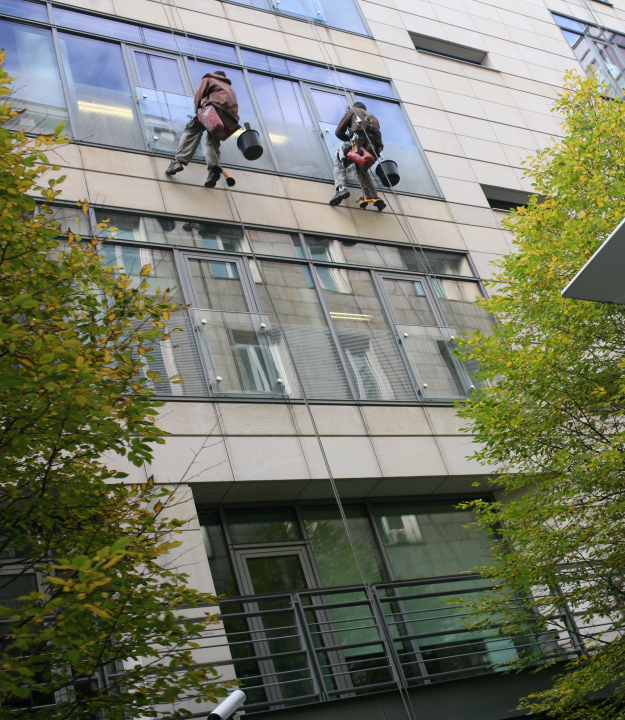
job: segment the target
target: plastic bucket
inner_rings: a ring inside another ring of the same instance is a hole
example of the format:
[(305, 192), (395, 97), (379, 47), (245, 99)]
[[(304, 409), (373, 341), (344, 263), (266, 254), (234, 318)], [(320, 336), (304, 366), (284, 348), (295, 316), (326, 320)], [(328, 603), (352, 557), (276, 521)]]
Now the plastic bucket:
[(264, 150), (260, 142), (260, 137), (258, 132), (252, 129), (247, 129), (237, 137), (237, 146), (242, 153), (246, 160), (253, 161), (259, 159), (262, 155)]
[(376, 173), (381, 183), (386, 187), (394, 187), (399, 183), (400, 177), (397, 164), (391, 160), (384, 160), (380, 162), (376, 168)]

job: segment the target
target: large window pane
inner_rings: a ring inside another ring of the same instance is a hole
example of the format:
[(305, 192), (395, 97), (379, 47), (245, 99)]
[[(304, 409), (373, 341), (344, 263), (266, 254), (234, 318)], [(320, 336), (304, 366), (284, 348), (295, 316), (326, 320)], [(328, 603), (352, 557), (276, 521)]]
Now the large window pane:
[(384, 159), (393, 160), (398, 164), (401, 179), (396, 190), (438, 197), (439, 193), (428, 163), (420, 147), (418, 147), (401, 109), (400, 105), (366, 97), (356, 96), (358, 101), (363, 102), (369, 111), (379, 119), (384, 146), (382, 155)]
[[(296, 374), (290, 363), (294, 363), (308, 397), (318, 399), (352, 399), (349, 387), (333, 338), (325, 320), (308, 267), (297, 264), (264, 261), (260, 263), (264, 281), (263, 285), (258, 269), (253, 272), (264, 311), (275, 326), (272, 332), (272, 340), (282, 361), (287, 367), (287, 375), (293, 378)], [(295, 395), (301, 391), (298, 384), (294, 381), (292, 391)], [(277, 325), (274, 311), (278, 314), (281, 325)]]
[(361, 399), (374, 400), (415, 400), (414, 389), (396, 344), (395, 337), (386, 320), (369, 272), (365, 271), (322, 267), (316, 269), (332, 319), (348, 365), (352, 379)]
[(119, 147), (143, 149), (144, 145), (133, 105), (129, 83), (120, 46), (114, 43), (59, 32), (59, 37), (72, 104), (76, 118), (78, 139)]
[(222, 162), (227, 165), (235, 165), (253, 167), (259, 169), (276, 170), (272, 157), (267, 147), (261, 157), (254, 161), (246, 160), (238, 148), (236, 142), (237, 137), (244, 131), (245, 123), (250, 123), (251, 128), (259, 132), (262, 144), (266, 146), (267, 142), (262, 131), (249, 93), (247, 84), (242, 71), (234, 68), (220, 68), (208, 63), (193, 60), (189, 60), (196, 87), (205, 73), (212, 73), (217, 69), (223, 69), (230, 80), (237, 95), (241, 129), (227, 141), (221, 145), (221, 152)]
[[(344, 527), (338, 508), (333, 506), (321, 506), (319, 507), (302, 507), (301, 512), (307, 534), (313, 550), (318, 572), (324, 587), (333, 587), (362, 584), (362, 578)], [(386, 580), (383, 564), (364, 508), (359, 506), (346, 506), (345, 511), (350, 529), (368, 582), (376, 582)]]
[(143, 43), (141, 28), (131, 24), (74, 11), (56, 7), (53, 10), (55, 20), (60, 26), (123, 40), (140, 43)]
[[(171, 251), (151, 248), (144, 248), (104, 243), (102, 247), (105, 265), (117, 268), (114, 272), (118, 275), (125, 274), (131, 281), (131, 287), (138, 287), (142, 281), (147, 281), (149, 294), (163, 293), (166, 289), (170, 289), (169, 302), (178, 302), (180, 292), (179, 287), (179, 282), (175, 268)], [(145, 277), (141, 277), (141, 268), (147, 265), (151, 265), (151, 272)]]
[(364, 22), (358, 10), (356, 0), (319, 0), (321, 6), (325, 15), (325, 22), (330, 26), (365, 35), (369, 34)]
[(483, 297), (477, 283), (447, 279), (433, 279), (436, 294), (442, 306), (450, 326), (458, 332), (472, 333), (477, 330), (488, 333), (493, 324), (492, 319), (486, 311), (476, 306), (475, 301)]
[(322, 148), (316, 131), (306, 107), (299, 85), (291, 81), (250, 73), (252, 84), (280, 169), (284, 172), (316, 178), (331, 178), (330, 166), (326, 152)]
[[(6, 51), (4, 67), (10, 77), (16, 78), (12, 85), (11, 104), (14, 110), (25, 110), (24, 113), (12, 119), (7, 125), (11, 130), (23, 129), (27, 132), (40, 133), (51, 133), (60, 122), (68, 123), (68, 116), (52, 39), (51, 31), (43, 29), (0, 20), (0, 44)], [(66, 126), (66, 130), (71, 133), (70, 128)]]
[(259, 230), (249, 230), (248, 233), (256, 253), (268, 255), (274, 255), (282, 257), (296, 257), (303, 258), (304, 256), (298, 235), (294, 234)]
[(36, 20), (43, 22), (48, 22), (48, 17), (47, 11), (45, 5), (24, 0), (0, 0), (0, 13), (22, 18)]
[(294, 509), (289, 507), (282, 508), (262, 508), (238, 510), (226, 510), (226, 517), (229, 531), (233, 544), (246, 544), (272, 542), (285, 542), (302, 540), (301, 532)]

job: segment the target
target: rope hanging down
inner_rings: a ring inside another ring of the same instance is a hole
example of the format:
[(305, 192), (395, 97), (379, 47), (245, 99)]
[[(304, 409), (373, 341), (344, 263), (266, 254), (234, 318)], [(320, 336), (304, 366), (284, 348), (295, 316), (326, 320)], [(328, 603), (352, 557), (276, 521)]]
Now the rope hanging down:
[[(373, 613), (376, 612), (377, 605), (359, 552), (348, 522), (344, 507), (314, 416), (306, 390), (298, 369), (293, 352), (266, 282), (262, 266), (238, 208), (232, 189), (222, 178), (231, 210), (239, 223), (244, 237), (248, 238), (248, 242), (253, 261), (292, 365), (323, 460), (334, 497), (338, 507), (342, 523)], [(427, 276), (435, 279), (435, 274), (430, 260), (409, 221), (396, 191), (389, 182), (390, 190), (396, 203), (397, 211), (389, 201), (391, 211), (416, 255), (420, 256)], [(317, 25), (313, 21), (305, 5), (304, 0), (300, 0), (308, 23), (324, 58), (324, 63), (335, 80), (334, 85), (337, 92), (343, 92), (347, 97), (348, 91), (344, 84), (339, 84), (340, 76), (329, 52), (319, 34)], [(416, 716), (405, 680), (391, 660), (390, 665), (409, 720), (416, 720)], [(187, 42), (187, 47), (191, 48), (195, 62), (200, 64), (190, 41), (175, 0), (171, 0), (169, 7), (174, 9)], [(173, 19), (168, 16), (164, 0), (160, 0), (162, 7), (179, 54), (187, 54), (181, 50), (173, 25)], [(287, 198), (293, 209), (293, 202), (284, 178), (280, 176)], [(393, 649), (393, 638), (388, 636), (384, 639), (391, 657)], [(287, 405), (292, 404), (290, 399), (285, 393), (284, 400)], [(218, 421), (223, 435), (223, 425), (217, 410)], [(296, 212), (293, 211), (297, 226), (301, 232)], [(371, 141), (364, 127), (363, 129), (368, 141)]]

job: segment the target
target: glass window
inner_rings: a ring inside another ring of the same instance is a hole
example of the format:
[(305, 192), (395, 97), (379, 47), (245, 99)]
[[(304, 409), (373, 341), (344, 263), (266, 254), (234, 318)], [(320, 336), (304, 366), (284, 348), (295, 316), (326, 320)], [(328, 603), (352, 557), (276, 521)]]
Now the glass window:
[(436, 294), (447, 318), (450, 327), (454, 328), (458, 332), (472, 333), (477, 330), (488, 333), (493, 323), (489, 314), (484, 310), (476, 306), (475, 301), (482, 298), (478, 284), (471, 282), (436, 278), (433, 282)]
[(14, 77), (10, 99), (13, 110), (25, 110), (22, 114), (10, 120), (7, 124), (8, 129), (37, 133), (51, 133), (59, 123), (64, 122), (68, 131), (68, 115), (52, 38), (50, 30), (0, 20), (0, 45), (6, 52), (4, 68), (10, 77)]
[(410, 128), (399, 104), (384, 101), (360, 96), (356, 96), (357, 101), (363, 102), (369, 112), (376, 116), (379, 121), (384, 145), (383, 158), (393, 160), (398, 164), (401, 179), (396, 190), (431, 196), (440, 196), (428, 163), (421, 149), (416, 143)]
[(396, 344), (395, 337), (387, 322), (369, 272), (341, 268), (317, 267), (316, 270), (332, 320), (345, 356), (352, 379), (361, 399), (376, 400), (409, 400), (415, 398), (413, 386)]
[(59, 222), (62, 232), (66, 232), (70, 229), (73, 233), (80, 234), (82, 238), (89, 238), (91, 234), (90, 225), (88, 216), (80, 211), (77, 207), (49, 206), (49, 208), (52, 212), (50, 214), (41, 212), (39, 207), (37, 211), (46, 217), (47, 219)]
[[(362, 578), (354, 557), (354, 553), (347, 537), (341, 516), (337, 507), (328, 506), (302, 507), (301, 512), (305, 528), (312, 547), (317, 567), (323, 587), (333, 587), (362, 584)], [(364, 507), (359, 506), (345, 506), (345, 511), (350, 529), (369, 583), (387, 580), (383, 565)]]
[(299, 86), (296, 82), (250, 73), (252, 84), (280, 169), (284, 172), (316, 178), (331, 178), (329, 159), (320, 146), (320, 141), (307, 109)]
[(583, 34), (586, 24), (579, 21), (568, 18), (554, 13), (553, 16), (557, 23), (560, 27), (565, 29), (577, 31)]
[[(260, 264), (265, 284), (261, 283), (260, 272), (251, 263), (263, 309), (269, 316), (272, 323), (277, 323), (273, 310), (279, 315), (280, 323), (270, 334), (276, 355), (286, 367), (286, 377), (296, 377), (290, 362), (295, 363), (308, 397), (319, 399), (352, 399), (351, 393), (336, 346), (324, 317), (311, 276), (306, 266), (293, 263), (282, 263), (262, 260)], [(300, 391), (299, 386), (291, 389), (293, 394), (298, 395)], [(288, 350), (284, 345), (283, 334), (288, 342)]]
[[(149, 294), (154, 295), (163, 293), (166, 289), (170, 290), (169, 302), (178, 302), (179, 292), (179, 282), (175, 268), (171, 251), (151, 248), (134, 247), (109, 243), (104, 243), (101, 250), (105, 265), (116, 268), (116, 275), (125, 274), (132, 282), (130, 287), (137, 288), (143, 280), (147, 280)], [(145, 278), (141, 278), (141, 269), (147, 265), (151, 265), (151, 271)]]
[(351, 73), (339, 72), (340, 81), (339, 85), (360, 92), (364, 92), (387, 97), (393, 98), (394, 94), (390, 82), (383, 80), (365, 77)]
[(304, 256), (298, 235), (290, 233), (283, 233), (270, 231), (254, 230), (249, 230), (248, 233), (256, 253), (286, 257), (296, 257), (303, 258)]
[(234, 47), (221, 44), (193, 38), (189, 38), (189, 42), (191, 47), (191, 54), (197, 56), (208, 59), (239, 64), (236, 52)]
[(199, 308), (207, 310), (214, 309), (229, 312), (247, 312), (248, 308), (236, 263), (225, 261), (190, 259), (189, 264), (193, 285)]
[(119, 147), (143, 149), (144, 145), (133, 105), (130, 87), (120, 46), (114, 43), (59, 32), (59, 37), (70, 95), (77, 122), (77, 137), (82, 140)]
[(138, 26), (127, 23), (78, 12), (57, 7), (53, 7), (53, 12), (55, 20), (59, 26), (91, 33), (98, 34), (108, 37), (140, 43), (143, 43), (142, 33), (142, 29)]
[(403, 325), (436, 326), (437, 323), (427, 298), (423, 281), (404, 280), (385, 278), (384, 283), (386, 291), (389, 296), (399, 323)]
[(198, 513), (204, 545), (210, 567), (216, 595), (237, 596), (239, 592), (234, 575), (217, 510), (204, 510), (200, 508)]
[(247, 67), (259, 69), (286, 75), (290, 74), (285, 59), (248, 50), (242, 50), (241, 52), (244, 63)]
[(0, 605), (11, 608), (15, 608), (19, 605), (18, 598), (29, 594), (38, 590), (36, 576), (33, 574), (12, 574), (10, 575), (0, 575)]
[(491, 554), (488, 548), (492, 541), (485, 531), (465, 527), (475, 520), (473, 512), (455, 509), (456, 503), (441, 501), (423, 503), (407, 502), (373, 505), (372, 511), (377, 523), (395, 579), (399, 580), (452, 575), (462, 573), (491, 561)]
[(24, 0), (0, 0), (0, 13), (6, 14), (22, 18), (44, 22), (48, 22), (48, 13), (45, 5), (31, 2)]
[(287, 60), (286, 62), (289, 74), (294, 77), (316, 82), (333, 85), (337, 85), (337, 79), (334, 73), (326, 67), (322, 67), (292, 60)]
[(239, 510), (232, 509), (226, 510), (226, 518), (231, 539), (234, 544), (247, 544), (273, 542), (285, 542), (302, 540), (301, 532), (294, 509), (290, 507), (276, 508), (259, 508)]
[(171, 32), (155, 30), (151, 28), (142, 27), (142, 42), (148, 45), (178, 52), (191, 52), (190, 44), (185, 37)]
[(222, 69), (230, 80), (236, 93), (239, 109), (239, 123), (242, 129), (235, 134), (229, 141), (221, 144), (221, 157), (224, 164), (254, 167), (258, 169), (276, 170), (271, 154), (266, 148), (262, 156), (254, 161), (247, 161), (236, 145), (236, 138), (243, 130), (245, 123), (249, 122), (251, 127), (260, 133), (262, 143), (266, 145), (257, 115), (242, 71), (237, 69), (225, 67), (221, 68), (212, 64), (189, 59), (194, 81), (197, 87), (205, 73), (212, 73), (217, 69)]
[(181, 75), (177, 60), (140, 52), (135, 52), (135, 57), (139, 73), (141, 84), (145, 87), (180, 94), (185, 94), (186, 90)]

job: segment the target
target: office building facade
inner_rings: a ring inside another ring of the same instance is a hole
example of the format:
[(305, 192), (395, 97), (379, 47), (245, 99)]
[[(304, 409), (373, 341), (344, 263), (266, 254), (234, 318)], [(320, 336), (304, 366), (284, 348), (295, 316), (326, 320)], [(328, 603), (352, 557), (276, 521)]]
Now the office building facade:
[[(172, 315), (169, 325), (183, 331), (156, 348), (148, 365), (165, 379), (153, 384), (165, 403), (158, 422), (171, 434), (154, 452), (154, 463), (140, 470), (110, 459), (134, 480), (174, 486), (187, 523), (183, 545), (171, 558), (200, 589), (223, 595), (222, 618), (198, 660), (218, 664), (225, 678), (238, 677), (247, 695), (245, 713), (288, 718), (357, 713), (379, 718), (444, 717), (496, 720), (514, 716), (518, 697), (548, 680), (535, 676), (502, 674), (496, 664), (512, 660), (537, 638), (506, 638), (467, 629), (449, 599), (479, 592), (485, 583), (465, 573), (488, 560), (488, 536), (468, 527), (472, 515), (458, 504), (474, 497), (493, 497), (485, 481), (489, 471), (471, 459), (472, 443), (452, 407), (475, 387), (474, 369), (453, 355), (458, 334), (488, 329), (492, 320), (474, 304), (496, 259), (512, 250), (500, 219), (533, 190), (523, 175), (522, 160), (562, 131), (550, 109), (567, 69), (590, 65), (620, 94), (625, 63), (625, 7), (599, 0), (81, 0), (58, 2), (0, 0), (0, 37), (13, 83), (14, 127), (29, 133), (50, 132), (62, 121), (74, 141), (49, 153), (67, 177), (54, 214), (77, 231), (102, 233), (104, 260), (139, 282), (140, 267), (151, 264), (151, 288), (175, 287), (174, 298), (190, 308)], [(193, 107), (193, 93), (202, 75), (215, 70), (225, 71), (238, 95), (242, 122), (258, 130), (265, 153), (255, 161), (245, 160), (234, 137), (222, 145), (222, 163), (237, 185), (206, 189), (202, 146), (184, 172), (170, 178), (164, 175)], [(374, 175), (388, 206), (384, 213), (358, 207), (359, 189), (350, 173), (350, 199), (331, 208), (334, 130), (346, 107), (358, 100), (381, 121), (385, 159), (397, 162), (401, 181), (391, 189)], [(75, 228), (75, 202), (88, 199), (90, 212)], [(560, 637), (564, 653), (571, 638)]]

